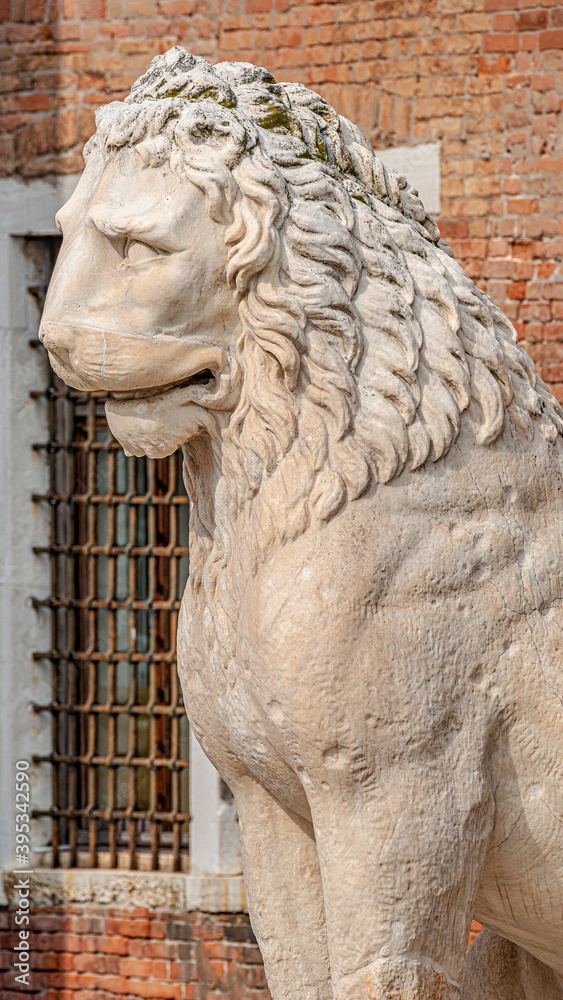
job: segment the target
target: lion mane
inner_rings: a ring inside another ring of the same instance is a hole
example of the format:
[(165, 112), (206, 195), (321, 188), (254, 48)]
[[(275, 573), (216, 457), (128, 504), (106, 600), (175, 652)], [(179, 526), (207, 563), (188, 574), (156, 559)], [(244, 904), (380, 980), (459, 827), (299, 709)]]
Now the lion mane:
[[(229, 253), (227, 278), (239, 300), (241, 324), (238, 357), (243, 376), (241, 393), (222, 443), (224, 517), (215, 516), (215, 563), (225, 564), (232, 541), (233, 524), (245, 509), (248, 551), (265, 550), (264, 533), (278, 543), (298, 537), (311, 523), (325, 522), (371, 487), (444, 456), (458, 436), (462, 419), (472, 428), (477, 443), (486, 447), (500, 437), (508, 418), (523, 439), (532, 439), (536, 426), (550, 443), (563, 433), (563, 411), (538, 377), (509, 320), (461, 269), (407, 179), (384, 166), (359, 130), (318, 95), (298, 83), (278, 84), (266, 70), (243, 63), (224, 62), (214, 66), (177, 46), (153, 60), (124, 103), (115, 102), (98, 110), (96, 135), (89, 141), (105, 154), (134, 144), (147, 167), (164, 163), (204, 191), (211, 218), (223, 223)], [(197, 493), (197, 468), (188, 461), (187, 478), (192, 496)], [(260, 514), (253, 518), (251, 500), (260, 494)], [(197, 514), (202, 532), (207, 519), (202, 507)], [(208, 557), (214, 544), (208, 527)]]

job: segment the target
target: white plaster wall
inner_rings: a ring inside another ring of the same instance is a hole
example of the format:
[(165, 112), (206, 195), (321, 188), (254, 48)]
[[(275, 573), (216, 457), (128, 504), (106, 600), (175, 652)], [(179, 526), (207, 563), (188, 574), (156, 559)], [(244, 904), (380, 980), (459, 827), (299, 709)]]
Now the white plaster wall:
[[(49, 588), (49, 567), (47, 557), (34, 555), (33, 547), (48, 540), (49, 511), (32, 502), (32, 494), (47, 489), (47, 469), (44, 454), (33, 451), (32, 443), (47, 440), (46, 406), (44, 400), (31, 400), (30, 391), (45, 386), (45, 356), (28, 343), (37, 331), (37, 308), (26, 287), (35, 280), (25, 253), (25, 235), (55, 235), (54, 214), (71, 193), (77, 178), (64, 178), (55, 182), (35, 181), (27, 184), (14, 178), (0, 182), (0, 382), (0, 602), (0, 672), (2, 696), (0, 703), (0, 866), (7, 867), (14, 863), (14, 777), (16, 760), (31, 760), (32, 754), (48, 752), (50, 745), (50, 717), (33, 713), (31, 702), (50, 699), (50, 664), (33, 662), (33, 651), (50, 648), (49, 613), (34, 611), (31, 596), (46, 596)], [(34, 807), (50, 802), (50, 768), (34, 768), (32, 794)], [(41, 847), (48, 833), (48, 823), (35, 823), (33, 833), (33, 846)]]
[(212, 873), (223, 875), (236, 875), (242, 871), (235, 802), (227, 787), (203, 752), (192, 731), (190, 729), (190, 872), (201, 876)]
[(410, 147), (396, 147), (385, 149), (377, 149), (376, 154), (385, 165), (405, 175), (410, 183), (416, 188), (423, 203), (428, 212), (437, 216), (441, 210), (441, 199), (440, 182), (441, 178), (440, 161), (440, 142), (433, 142)]

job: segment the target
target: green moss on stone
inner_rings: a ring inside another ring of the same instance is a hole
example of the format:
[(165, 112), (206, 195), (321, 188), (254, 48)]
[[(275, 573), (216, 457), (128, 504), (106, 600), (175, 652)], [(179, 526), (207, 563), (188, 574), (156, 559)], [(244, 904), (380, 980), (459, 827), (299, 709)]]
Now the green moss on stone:
[(317, 134), (317, 148), (320, 158), (326, 161), (328, 160), (328, 153), (327, 146), (321, 134)]
[(258, 122), (260, 127), (267, 130), (273, 130), (279, 128), (286, 130), (291, 130), (291, 123), (286, 110), (273, 105), (267, 112)]
[(156, 99), (164, 99), (177, 97), (183, 94), (185, 90), (185, 85), (178, 88), (172, 89), (168, 89), (164, 92), (158, 94)]

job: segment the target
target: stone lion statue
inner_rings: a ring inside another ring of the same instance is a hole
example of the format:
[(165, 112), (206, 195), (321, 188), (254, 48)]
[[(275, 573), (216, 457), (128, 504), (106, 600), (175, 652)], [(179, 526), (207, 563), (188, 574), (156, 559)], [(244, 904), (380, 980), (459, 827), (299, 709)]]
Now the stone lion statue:
[[(166, 456), (182, 446), (192, 511), (190, 574), (178, 634), (180, 671), (190, 722), (206, 753), (233, 790), (237, 802), (249, 911), (276, 1000), (560, 1000), (563, 996), (563, 411), (539, 378), (506, 316), (463, 272), (406, 178), (385, 168), (359, 131), (320, 97), (299, 84), (278, 84), (267, 71), (242, 62), (211, 65), (177, 47), (154, 60), (125, 101), (100, 108), (83, 178), (59, 217), (65, 239), (48, 296), (41, 333), (55, 369), (74, 388), (111, 390), (108, 422), (128, 455)], [(487, 927), (470, 951), (462, 973), (471, 917)]]

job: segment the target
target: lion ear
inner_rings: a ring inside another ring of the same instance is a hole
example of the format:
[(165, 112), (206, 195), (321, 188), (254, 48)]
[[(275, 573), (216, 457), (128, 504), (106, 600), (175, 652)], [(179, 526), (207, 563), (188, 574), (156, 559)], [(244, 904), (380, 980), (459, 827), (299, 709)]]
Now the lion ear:
[(155, 138), (147, 139), (135, 145), (134, 148), (140, 156), (145, 166), (158, 166), (165, 162), (169, 157), (172, 149), (172, 145), (169, 139), (165, 136), (160, 135)]

